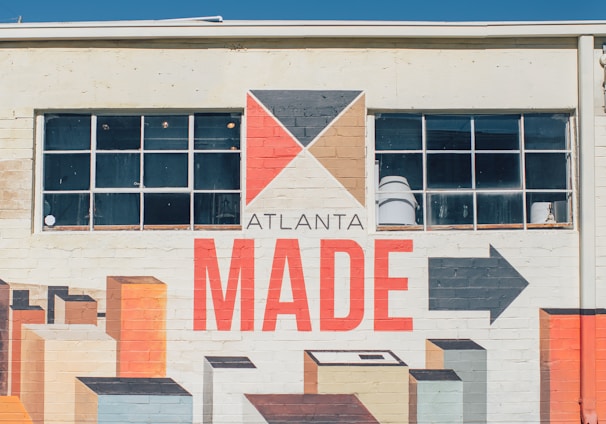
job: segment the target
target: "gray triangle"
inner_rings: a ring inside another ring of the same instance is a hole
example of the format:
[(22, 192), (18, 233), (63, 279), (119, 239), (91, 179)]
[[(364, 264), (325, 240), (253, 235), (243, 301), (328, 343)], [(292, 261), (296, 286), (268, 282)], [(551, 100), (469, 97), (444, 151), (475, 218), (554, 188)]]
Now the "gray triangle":
[(252, 90), (251, 92), (288, 130), (303, 146), (307, 146), (356, 98), (360, 95), (361, 91), (348, 91), (328, 90), (324, 91), (306, 90)]

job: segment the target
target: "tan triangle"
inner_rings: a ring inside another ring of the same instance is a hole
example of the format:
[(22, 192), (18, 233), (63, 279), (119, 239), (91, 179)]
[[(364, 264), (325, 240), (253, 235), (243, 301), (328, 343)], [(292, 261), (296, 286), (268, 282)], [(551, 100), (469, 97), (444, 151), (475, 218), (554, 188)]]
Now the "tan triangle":
[(365, 205), (365, 99), (363, 94), (329, 127), (325, 131), (313, 145), (308, 149), (316, 158), (361, 204)]

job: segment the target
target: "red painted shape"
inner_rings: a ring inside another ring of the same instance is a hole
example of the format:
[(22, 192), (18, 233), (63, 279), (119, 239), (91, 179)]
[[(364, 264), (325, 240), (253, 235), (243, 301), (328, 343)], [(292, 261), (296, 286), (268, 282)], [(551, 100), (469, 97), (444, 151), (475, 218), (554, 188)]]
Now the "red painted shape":
[[(277, 239), (269, 286), (263, 325), (263, 331), (275, 331), (276, 327), (277, 316), (281, 314), (295, 315), (296, 319), (298, 331), (311, 331), (311, 322), (307, 297), (299, 244), (297, 239)], [(280, 299), (286, 263), (287, 261), (292, 291), (293, 302), (281, 302)]]
[(46, 321), (46, 312), (42, 309), (15, 309), (11, 309), (12, 317), (12, 328), (11, 335), (12, 343), (11, 347), (12, 351), (11, 368), (11, 395), (19, 397), (21, 394), (21, 372), (22, 364), (21, 360), (22, 342), (22, 329), (24, 324), (44, 324)]
[[(360, 324), (364, 315), (364, 253), (360, 245), (352, 240), (321, 240), (320, 263), (320, 331), (347, 331), (352, 330)], [(349, 314), (345, 317), (335, 317), (335, 256), (336, 252), (346, 253), (349, 257), (350, 297)]]
[(247, 99), (246, 122), (246, 204), (249, 204), (294, 158), (302, 149), (301, 145), (286, 131), (276, 118), (267, 113), (254, 97), (248, 94)]
[(254, 240), (246, 239), (238, 239), (234, 240), (227, 286), (224, 294), (218, 263), (214, 239), (195, 239), (194, 249), (194, 330), (205, 331), (207, 327), (207, 287), (206, 283), (208, 278), (218, 330), (227, 331), (231, 330), (239, 279), (242, 286), (240, 297), (241, 303), (240, 311), (241, 331), (254, 331)]
[(389, 291), (404, 291), (408, 289), (408, 279), (404, 277), (389, 277), (389, 252), (413, 252), (413, 244), (412, 240), (375, 240), (375, 244), (374, 279), (375, 283), (374, 296), (374, 331), (412, 331), (413, 327), (413, 321), (411, 317), (389, 317)]
[(541, 396), (540, 411), (541, 423), (580, 423), (580, 410), (579, 401), (581, 390), (581, 355), (580, 316), (577, 310), (548, 310), (540, 310), (540, 370), (541, 380), (540, 384)]
[(598, 417), (606, 417), (606, 312), (600, 309), (596, 316), (596, 395), (597, 413)]
[(583, 424), (597, 424), (596, 399), (596, 394), (597, 390), (596, 381), (596, 321), (595, 310), (588, 314), (582, 314), (580, 318), (581, 342), (581, 400), (580, 398), (582, 421)]

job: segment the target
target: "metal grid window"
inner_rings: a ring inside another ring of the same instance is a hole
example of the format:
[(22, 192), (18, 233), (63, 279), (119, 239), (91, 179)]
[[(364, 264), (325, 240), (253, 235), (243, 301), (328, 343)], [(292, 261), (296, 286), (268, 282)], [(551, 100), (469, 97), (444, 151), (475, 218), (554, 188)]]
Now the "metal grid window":
[(106, 114), (100, 115), (61, 113), (43, 115), (43, 228), (85, 230), (122, 229), (138, 230), (149, 229), (190, 229), (218, 226), (232, 227), (240, 225), (240, 164), (241, 160), (240, 137), (241, 113), (215, 113), (128, 115)]
[(375, 116), (375, 160), (377, 219), (379, 229), (485, 229), (572, 228), (572, 158), (569, 115), (560, 113), (543, 113), (472, 115), (450, 115), (383, 113)]

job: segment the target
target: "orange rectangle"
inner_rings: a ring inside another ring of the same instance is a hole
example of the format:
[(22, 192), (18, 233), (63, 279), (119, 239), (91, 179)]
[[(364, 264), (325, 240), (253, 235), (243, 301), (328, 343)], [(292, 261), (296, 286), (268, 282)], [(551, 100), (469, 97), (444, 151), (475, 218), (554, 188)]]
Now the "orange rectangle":
[(107, 277), (107, 302), (106, 323), (107, 333), (117, 341), (117, 377), (164, 377), (166, 373), (166, 284), (152, 277)]

